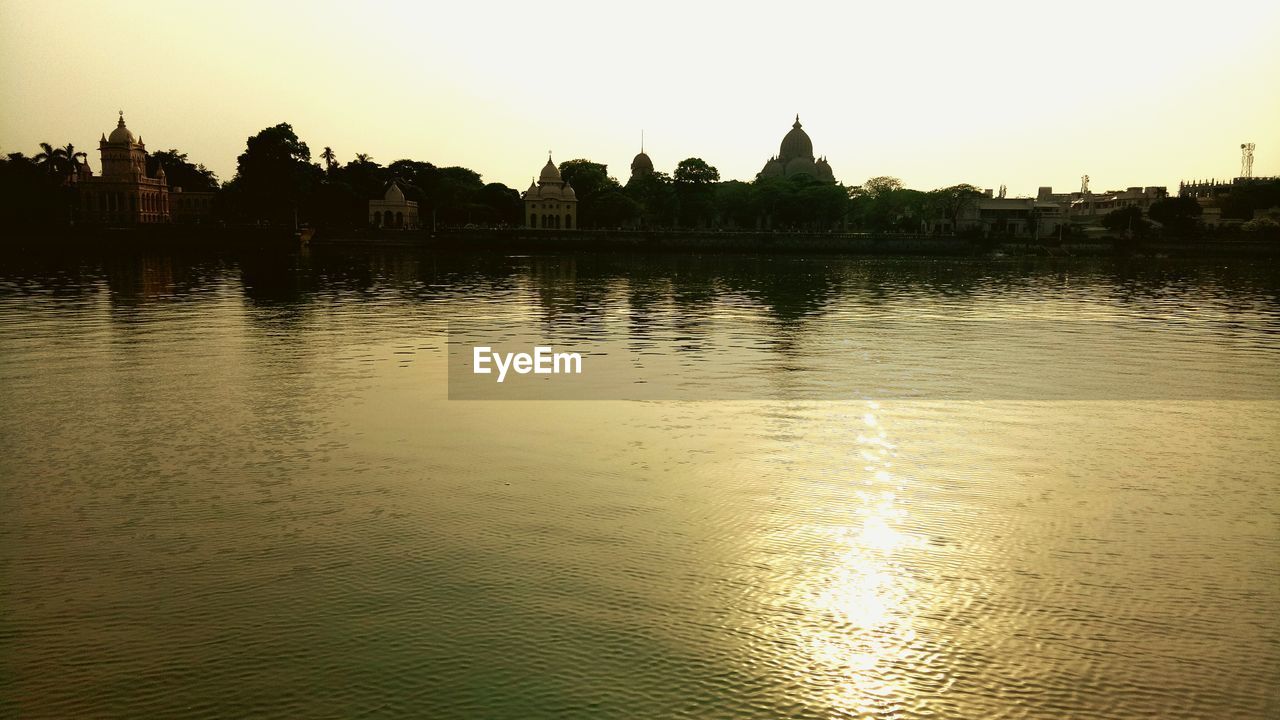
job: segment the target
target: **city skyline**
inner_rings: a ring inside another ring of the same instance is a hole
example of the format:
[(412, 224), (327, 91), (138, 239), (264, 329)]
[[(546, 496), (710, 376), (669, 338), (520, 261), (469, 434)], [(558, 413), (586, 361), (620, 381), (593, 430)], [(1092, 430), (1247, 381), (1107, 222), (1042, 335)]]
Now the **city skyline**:
[[(365, 152), (384, 165), (403, 157), (471, 168), (492, 181), (523, 189), (551, 149), (559, 161), (583, 157), (606, 165), (624, 183), (643, 128), (656, 169), (670, 172), (684, 157), (702, 157), (729, 179), (752, 180), (797, 114), (846, 186), (889, 174), (920, 190), (964, 182), (1030, 196), (1042, 184), (1073, 191), (1087, 173), (1094, 191), (1238, 175), (1240, 143), (1257, 142), (1255, 175), (1280, 175), (1280, 98), (1266, 90), (1280, 68), (1280, 55), (1264, 34), (1280, 20), (1280, 10), (1231, 2), (1209, 18), (1145, 5), (1112, 9), (1078, 3), (1076, 13), (995, 4), (959, 12), (940, 5), (906, 10), (808, 7), (787, 10), (818, 30), (797, 30), (799, 40), (773, 44), (777, 19), (756, 10), (683, 9), (680, 22), (656, 5), (621, 23), (600, 9), (565, 3), (566, 17), (548, 18), (527, 7), (508, 7), (500, 24), (470, 8), (435, 8), (435, 17), (411, 6), (380, 6), (374, 11), (331, 6), (301, 16), (280, 5), (261, 9), (132, 6), (134, 11), (54, 3), (2, 5), (4, 109), (0, 111), (0, 152), (35, 153), (39, 141), (91, 150), (121, 110), (153, 149), (177, 148), (229, 181), (247, 137), (270, 125), (289, 121), (317, 158), (324, 146), (333, 147), (341, 163)], [(33, 30), (70, 15), (84, 19), (85, 29), (71, 45), (44, 43)], [(973, 41), (979, 31), (1008, 39), (1000, 47)], [(250, 38), (233, 57), (223, 49), (242, 34)], [(384, 30), (421, 27), (422, 37)], [(129, 28), (141, 12), (148, 32)], [(1069, 49), (1084, 56), (1056, 61)]]

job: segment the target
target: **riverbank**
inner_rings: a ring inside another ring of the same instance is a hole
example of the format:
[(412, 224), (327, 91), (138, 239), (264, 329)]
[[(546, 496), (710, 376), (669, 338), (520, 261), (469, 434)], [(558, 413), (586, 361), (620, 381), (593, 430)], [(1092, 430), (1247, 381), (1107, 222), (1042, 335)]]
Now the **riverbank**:
[(863, 255), (944, 256), (1033, 255), (1059, 257), (1151, 256), (1156, 257), (1235, 257), (1268, 258), (1280, 255), (1278, 244), (1261, 240), (1208, 238), (1133, 242), (1106, 238), (1069, 241), (1017, 239), (968, 239), (955, 236), (893, 234), (690, 231), (641, 231), (607, 230), (564, 231), (526, 229), (429, 231), (425, 230), (388, 230), (320, 231), (312, 241), (314, 245), (423, 247), (449, 251), (550, 252), (607, 251), (634, 252), (825, 253)]
[(259, 250), (290, 251), (309, 246), (352, 248), (400, 247), (445, 252), (522, 253), (569, 253), (596, 252), (639, 253), (837, 254), (887, 256), (989, 257), (996, 256), (1229, 258), (1272, 259), (1280, 255), (1280, 244), (1265, 239), (1219, 238), (1208, 237), (1182, 240), (1125, 241), (1107, 237), (1071, 240), (971, 239), (953, 236), (893, 234), (690, 231), (639, 231), (605, 230), (567, 231), (522, 229), (410, 230), (295, 230), (291, 228), (158, 225), (127, 228), (70, 228), (21, 230), (10, 234), (0, 245), (0, 252), (9, 254), (33, 252), (76, 253), (147, 250)]

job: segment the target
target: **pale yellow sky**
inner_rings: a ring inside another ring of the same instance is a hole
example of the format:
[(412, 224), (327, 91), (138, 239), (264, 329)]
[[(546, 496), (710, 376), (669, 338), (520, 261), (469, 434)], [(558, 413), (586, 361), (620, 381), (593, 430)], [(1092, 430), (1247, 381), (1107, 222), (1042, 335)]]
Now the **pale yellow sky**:
[(1094, 190), (1238, 174), (1240, 142), (1257, 142), (1255, 175), (1280, 175), (1280, 2), (1213, 2), (741, 3), (651, 2), (633, 6), (598, 2), (434, 3), (0, 1), (0, 152), (36, 153), (40, 140), (85, 149), (98, 170), (97, 139), (114, 126), (117, 108), (152, 150), (178, 148), (230, 180), (247, 135), (288, 120), (317, 155), (330, 144), (343, 162), (362, 151), (384, 164), (403, 157), (471, 167), (487, 179), (523, 189), (553, 149), (557, 161), (583, 156), (603, 163), (624, 183), (643, 128), (654, 165), (669, 172), (684, 157), (702, 156), (728, 178), (751, 179), (777, 147), (798, 111), (819, 155), (827, 155), (839, 180), (854, 185), (874, 175), (894, 175), (920, 190), (961, 182), (1032, 195), (1039, 184), (1072, 191), (1087, 172)]

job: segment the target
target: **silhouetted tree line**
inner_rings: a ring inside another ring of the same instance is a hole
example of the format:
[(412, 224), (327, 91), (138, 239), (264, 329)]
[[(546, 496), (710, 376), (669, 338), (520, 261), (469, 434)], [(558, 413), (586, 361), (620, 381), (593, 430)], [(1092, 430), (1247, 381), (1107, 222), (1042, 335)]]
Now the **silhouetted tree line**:
[(580, 158), (560, 164), (561, 174), (576, 190), (582, 227), (686, 228), (708, 228), (738, 230), (824, 231), (838, 228), (873, 232), (918, 231), (931, 212), (957, 212), (965, 200), (981, 194), (972, 185), (957, 186), (929, 193), (905, 189), (895, 178), (873, 178), (864, 186), (852, 187), (820, 181), (804, 173), (783, 178), (760, 176), (750, 182), (721, 180), (718, 169), (697, 157), (682, 160), (671, 174), (656, 172), (633, 176), (624, 187), (607, 174), (607, 166)]
[[(822, 231), (837, 229), (870, 233), (923, 232), (931, 221), (950, 220), (953, 227), (983, 194), (977, 187), (965, 183), (929, 191), (907, 189), (897, 177), (879, 176), (853, 187), (821, 181), (807, 175), (755, 178), (752, 182), (721, 181), (719, 170), (699, 157), (681, 160), (671, 174), (656, 172), (632, 177), (625, 186), (608, 174), (608, 166), (582, 158), (560, 163), (561, 177), (576, 189), (579, 228), (695, 229)], [(366, 227), (369, 200), (382, 197), (391, 181), (398, 182), (407, 199), (418, 202), (421, 221), (425, 226), (519, 226), (524, 218), (520, 192), (500, 183), (484, 183), (479, 173), (464, 167), (440, 167), (425, 161), (401, 159), (384, 166), (363, 152), (341, 165), (332, 147), (324, 147), (317, 160), (289, 123), (279, 123), (248, 138), (233, 179), (220, 185), (215, 174), (175, 148), (148, 155), (148, 172), (153, 176), (163, 166), (169, 186), (189, 191), (217, 190), (214, 219), (225, 223), (290, 225), (303, 223), (332, 228)], [(71, 144), (59, 147), (42, 142), (40, 152), (31, 157), (15, 152), (0, 160), (0, 221), (12, 226), (55, 225), (71, 223), (75, 196), (73, 179), (87, 158)], [(1156, 221), (1168, 235), (1201, 233), (1200, 205), (1190, 198), (1171, 198), (1153, 203), (1145, 218), (1140, 210), (1119, 209), (1102, 220), (1107, 228), (1143, 236)], [(1223, 218), (1251, 219), (1256, 210), (1280, 205), (1280, 182), (1246, 184), (1219, 198)]]
[(247, 140), (245, 152), (238, 157), (236, 176), (223, 186), (223, 206), (228, 219), (241, 222), (291, 223), (295, 220), (323, 227), (348, 228), (366, 226), (369, 200), (381, 198), (392, 181), (398, 182), (408, 200), (417, 201), (423, 224), (504, 226), (518, 223), (523, 215), (518, 191), (499, 183), (484, 183), (479, 173), (463, 167), (441, 167), (422, 161), (401, 158), (384, 167), (367, 154), (358, 152), (347, 164), (339, 164), (333, 148), (325, 146), (319, 157), (323, 164), (313, 163), (310, 148), (298, 137), (289, 124), (283, 123), (263, 130)]
[[(423, 223), (499, 226), (517, 224), (523, 216), (519, 192), (498, 183), (484, 183), (478, 173), (463, 167), (439, 167), (427, 162), (403, 159), (384, 167), (365, 154), (357, 154), (353, 160), (340, 166), (332, 149), (326, 146), (320, 156), (323, 165), (312, 161), (311, 150), (288, 123), (280, 123), (248, 138), (233, 179), (220, 185), (215, 174), (176, 148), (147, 155), (147, 172), (154, 177), (163, 166), (169, 187), (190, 191), (218, 190), (214, 206), (215, 221), (233, 224), (291, 225), (296, 222), (336, 228), (364, 227), (367, 223), (368, 200), (382, 197), (390, 181), (398, 181), (408, 199), (419, 202)], [(10, 226), (54, 226), (71, 224), (76, 197), (73, 179), (86, 158), (70, 144), (60, 149), (43, 143), (41, 153), (31, 157), (15, 152), (0, 160), (0, 221)]]

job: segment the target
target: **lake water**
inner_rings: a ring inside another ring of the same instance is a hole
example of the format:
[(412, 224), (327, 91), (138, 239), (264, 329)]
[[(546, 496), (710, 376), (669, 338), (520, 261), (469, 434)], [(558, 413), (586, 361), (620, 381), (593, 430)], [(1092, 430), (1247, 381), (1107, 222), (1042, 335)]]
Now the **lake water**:
[[(17, 717), (542, 718), (1277, 718), (1280, 708), (1280, 274), (1270, 264), (1077, 261), (1046, 263), (831, 257), (504, 257), (316, 249), (302, 255), (114, 256), (77, 262), (5, 257), (0, 274), (0, 715)], [(551, 340), (609, 361), (575, 400), (469, 400), (449, 359), (453, 342)], [(652, 399), (625, 400), (645, 385), (662, 388)]]

